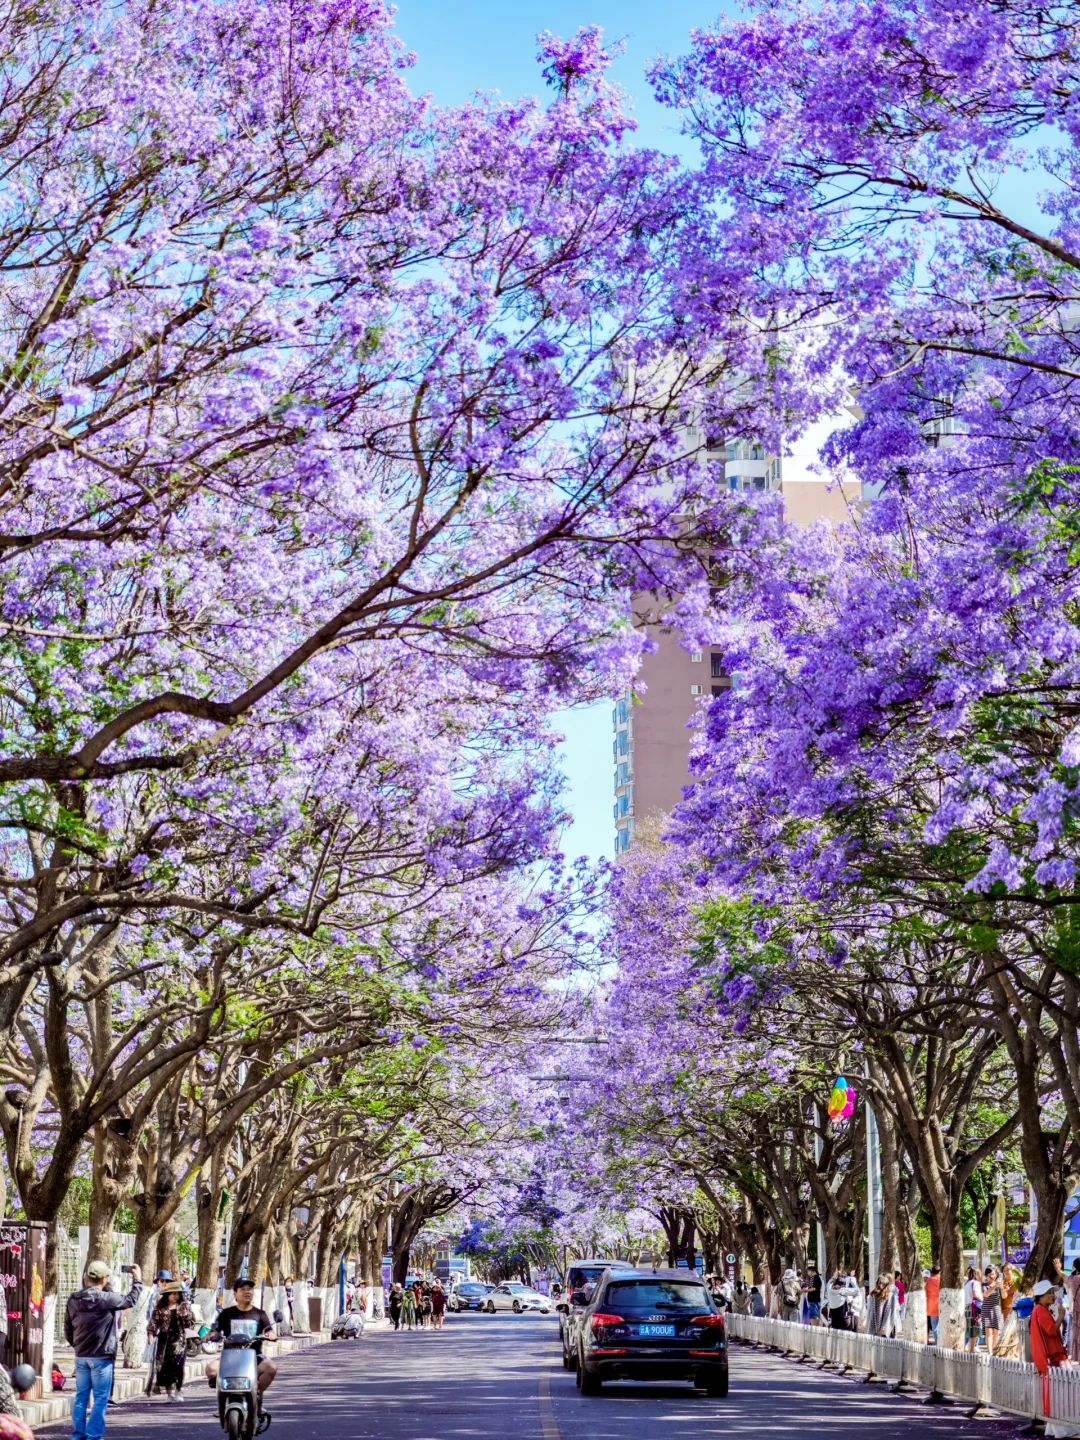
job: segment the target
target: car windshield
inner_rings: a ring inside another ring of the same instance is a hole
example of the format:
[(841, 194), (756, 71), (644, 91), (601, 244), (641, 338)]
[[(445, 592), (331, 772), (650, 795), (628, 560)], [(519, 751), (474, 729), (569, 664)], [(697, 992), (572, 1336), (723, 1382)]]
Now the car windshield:
[(523, 1284), (517, 1283), (510, 1283), (505, 1288), (512, 1292), (523, 1292), (526, 1288)]
[(458, 1288), (461, 1293), (476, 1294), (484, 1293), (485, 1287), (481, 1284), (461, 1284)]
[(602, 1275), (607, 1267), (606, 1265), (584, 1267), (576, 1267), (570, 1270), (568, 1278), (568, 1287), (572, 1290), (584, 1288), (587, 1283), (594, 1282)]
[(710, 1311), (712, 1307), (705, 1288), (698, 1284), (670, 1280), (644, 1279), (629, 1281), (613, 1281), (607, 1288), (603, 1303), (616, 1307), (662, 1311)]

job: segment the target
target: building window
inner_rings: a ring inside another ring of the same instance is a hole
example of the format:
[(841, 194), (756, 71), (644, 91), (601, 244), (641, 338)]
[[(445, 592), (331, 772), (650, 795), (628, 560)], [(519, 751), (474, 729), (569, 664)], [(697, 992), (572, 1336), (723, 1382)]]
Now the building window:
[(627, 784), (629, 780), (629, 766), (626, 762), (618, 764), (617, 781), (618, 785)]
[(717, 697), (726, 693), (732, 688), (730, 678), (723, 683), (715, 684), (711, 685), (711, 692), (713, 697)]
[(703, 686), (695, 684), (690, 686), (690, 692), (692, 696), (700, 696), (703, 692)]
[(619, 723), (623, 724), (627, 723), (628, 717), (628, 705), (626, 699), (620, 699), (617, 706)]
[(622, 829), (618, 831), (619, 839), (619, 846), (622, 851), (628, 850), (630, 842), (630, 831), (628, 827)]
[(758, 442), (754, 442), (750, 448), (750, 459), (757, 461), (761, 461), (765, 459), (765, 454), (763, 445)]
[(691, 652), (690, 659), (692, 663), (702, 663), (703, 659), (703, 653), (700, 651)]
[(626, 816), (629, 812), (629, 795), (625, 793), (619, 797), (618, 808), (618, 816)]
[(617, 802), (613, 807), (613, 818), (617, 823), (619, 816), (619, 806)]
[(710, 452), (718, 452), (724, 450), (725, 446), (724, 436), (708, 435), (706, 439), (706, 449)]
[(718, 679), (724, 675), (723, 664), (723, 657), (721, 653), (713, 652), (711, 655), (711, 676)]
[(628, 731), (622, 729), (618, 734), (618, 753), (624, 755), (628, 753)]
[(738, 444), (734, 443), (729, 443), (726, 447), (726, 460), (733, 461), (740, 459), (740, 450)]

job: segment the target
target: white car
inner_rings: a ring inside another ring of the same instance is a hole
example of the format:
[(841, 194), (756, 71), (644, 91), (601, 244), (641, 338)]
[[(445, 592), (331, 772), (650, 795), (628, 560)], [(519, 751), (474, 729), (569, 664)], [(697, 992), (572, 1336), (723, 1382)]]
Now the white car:
[(488, 1313), (493, 1314), (501, 1310), (510, 1310), (517, 1314), (526, 1311), (538, 1311), (545, 1314), (550, 1313), (552, 1306), (549, 1297), (518, 1282), (506, 1282), (496, 1287), (488, 1296), (486, 1307)]

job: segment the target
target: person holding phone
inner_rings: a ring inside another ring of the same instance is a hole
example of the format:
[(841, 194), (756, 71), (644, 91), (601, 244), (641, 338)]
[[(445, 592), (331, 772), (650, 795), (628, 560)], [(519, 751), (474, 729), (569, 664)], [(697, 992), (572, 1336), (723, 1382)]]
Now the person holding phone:
[[(273, 1323), (265, 1311), (253, 1305), (254, 1283), (250, 1278), (242, 1277), (234, 1283), (235, 1304), (221, 1310), (207, 1338), (211, 1340), (225, 1339), (231, 1336), (243, 1336), (253, 1341), (253, 1346), (259, 1358), (257, 1370), (260, 1399), (276, 1377), (276, 1366), (273, 1361), (263, 1358), (262, 1349), (264, 1340), (275, 1341), (277, 1337)], [(206, 1373), (209, 1386), (214, 1388), (218, 1371), (218, 1361), (211, 1359), (207, 1366)]]
[(72, 1440), (100, 1440), (104, 1434), (106, 1411), (111, 1393), (117, 1345), (117, 1312), (135, 1306), (142, 1292), (141, 1271), (137, 1265), (123, 1268), (132, 1276), (128, 1293), (122, 1295), (108, 1289), (109, 1266), (104, 1260), (94, 1259), (86, 1267), (84, 1287), (68, 1298), (64, 1323), (65, 1337), (74, 1350), (76, 1387), (72, 1418), (73, 1426)]

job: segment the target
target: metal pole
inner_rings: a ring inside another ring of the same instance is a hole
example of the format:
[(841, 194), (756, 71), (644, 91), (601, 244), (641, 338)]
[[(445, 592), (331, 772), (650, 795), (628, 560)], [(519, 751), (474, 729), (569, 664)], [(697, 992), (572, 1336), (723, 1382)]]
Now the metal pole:
[(876, 1282), (881, 1245), (882, 1189), (880, 1142), (873, 1108), (867, 1102), (866, 1107), (867, 1174), (868, 1212), (869, 1283), (872, 1288)]
[[(827, 1277), (827, 1259), (825, 1249), (824, 1231), (819, 1217), (816, 1223), (817, 1251), (817, 1261), (818, 1271), (823, 1283)], [(823, 1143), (820, 1131), (821, 1121), (821, 1113), (816, 1101), (813, 1106), (814, 1140), (814, 1155), (816, 1168), (820, 1171), (820, 1164), (822, 1153)]]
[(339, 1290), (339, 1314), (345, 1313), (345, 1295), (346, 1267), (345, 1254), (343, 1253), (339, 1266), (338, 1288)]

